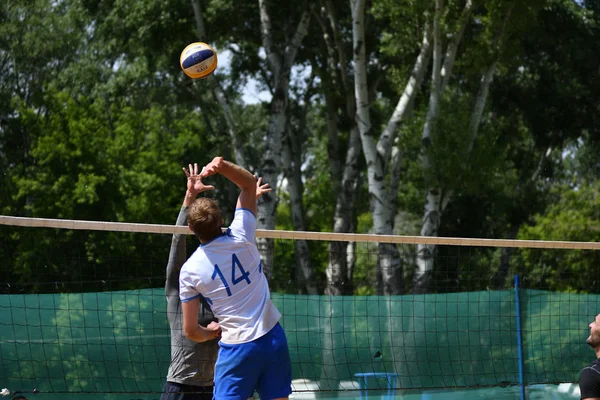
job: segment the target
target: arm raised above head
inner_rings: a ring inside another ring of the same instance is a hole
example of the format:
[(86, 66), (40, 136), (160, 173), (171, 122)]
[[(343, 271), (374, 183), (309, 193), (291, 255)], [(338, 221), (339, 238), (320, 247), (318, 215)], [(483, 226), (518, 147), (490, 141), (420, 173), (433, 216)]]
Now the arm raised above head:
[(256, 180), (255, 176), (245, 169), (231, 162), (225, 160), (221, 157), (215, 157), (210, 163), (206, 165), (200, 174), (202, 178), (210, 176), (218, 173), (222, 175), (238, 186), (241, 190), (237, 203), (236, 208), (244, 208), (249, 210), (256, 214), (257, 209), (256, 194)]

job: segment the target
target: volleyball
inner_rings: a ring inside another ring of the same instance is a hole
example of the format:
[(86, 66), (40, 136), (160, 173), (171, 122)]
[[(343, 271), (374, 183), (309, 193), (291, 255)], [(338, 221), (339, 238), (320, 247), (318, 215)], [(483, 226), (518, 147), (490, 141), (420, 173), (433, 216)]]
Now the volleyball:
[(188, 76), (195, 79), (207, 77), (214, 71), (218, 63), (216, 51), (208, 44), (201, 42), (195, 42), (185, 47), (180, 56), (180, 65), (184, 73)]

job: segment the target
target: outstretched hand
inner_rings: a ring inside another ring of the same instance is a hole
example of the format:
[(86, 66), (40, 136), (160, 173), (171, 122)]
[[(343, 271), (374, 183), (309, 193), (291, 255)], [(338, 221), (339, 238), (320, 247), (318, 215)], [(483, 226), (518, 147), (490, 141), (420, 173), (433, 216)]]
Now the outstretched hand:
[(262, 183), (262, 177), (258, 177), (257, 179), (256, 188), (256, 197), (257, 199), (261, 197), (264, 193), (273, 191), (271, 190), (273, 189), (269, 187), (269, 183), (263, 184)]
[(213, 190), (215, 186), (209, 185), (204, 185), (201, 179), (202, 170), (199, 174), (198, 169), (198, 163), (193, 164), (189, 164), (189, 171), (185, 167), (181, 168), (187, 177), (187, 191), (189, 195), (195, 196), (200, 193), (209, 190)]

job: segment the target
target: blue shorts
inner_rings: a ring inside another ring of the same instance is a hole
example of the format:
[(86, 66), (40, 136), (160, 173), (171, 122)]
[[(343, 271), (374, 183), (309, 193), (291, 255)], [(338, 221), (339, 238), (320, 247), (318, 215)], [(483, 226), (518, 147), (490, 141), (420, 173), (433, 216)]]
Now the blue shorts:
[(262, 400), (266, 400), (287, 397), (291, 394), (291, 364), (287, 341), (284, 330), (279, 323), (265, 335), (251, 342), (240, 344), (225, 344), (221, 342), (215, 370), (215, 377), (214, 398), (218, 400), (248, 400), (256, 390)]

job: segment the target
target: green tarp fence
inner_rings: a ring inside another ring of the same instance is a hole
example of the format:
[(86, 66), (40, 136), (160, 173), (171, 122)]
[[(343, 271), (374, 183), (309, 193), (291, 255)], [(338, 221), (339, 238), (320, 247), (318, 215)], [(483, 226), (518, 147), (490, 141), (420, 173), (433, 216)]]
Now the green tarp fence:
[[(512, 290), (441, 294), (389, 296), (324, 296), (272, 294), (272, 299), (283, 315), (282, 322), (289, 342), (294, 378), (315, 381), (325, 390), (335, 390), (357, 380), (355, 374), (369, 372), (393, 372), (398, 374), (398, 387), (409, 389), (514, 385), (519, 384), (515, 294)], [(166, 302), (163, 289), (75, 294), (0, 295), (0, 387), (29, 392), (34, 388), (44, 392), (138, 393), (161, 392), (170, 359), (170, 334), (166, 316)], [(588, 324), (600, 310), (600, 296), (520, 290), (524, 384), (577, 381), (580, 369), (595, 357), (585, 342), (589, 332)]]

